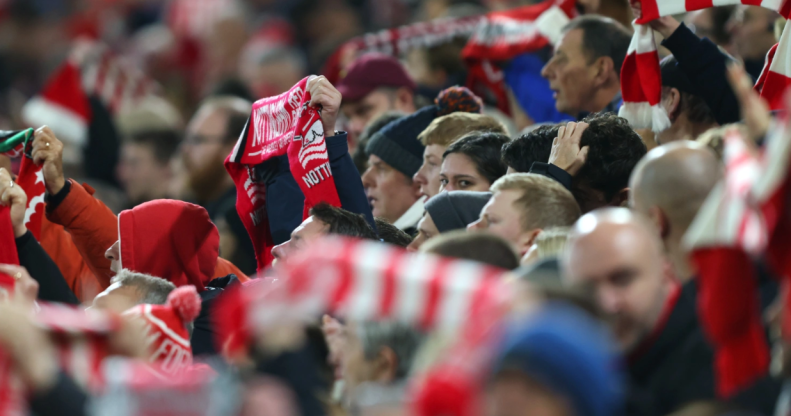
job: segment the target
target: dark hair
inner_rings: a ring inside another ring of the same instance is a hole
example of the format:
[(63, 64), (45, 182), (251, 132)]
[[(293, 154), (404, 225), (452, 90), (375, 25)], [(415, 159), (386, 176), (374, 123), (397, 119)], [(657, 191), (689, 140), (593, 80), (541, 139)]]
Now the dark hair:
[(311, 208), (309, 214), (321, 221), (329, 226), (328, 234), (332, 234), (366, 239), (377, 240), (376, 234), (362, 215), (353, 213), (337, 207), (332, 206), (324, 202), (322, 202)]
[(370, 138), (391, 122), (396, 120), (406, 115), (405, 113), (394, 111), (389, 111), (382, 114), (371, 121), (368, 124), (357, 139), (358, 140), (353, 157), (353, 160), (361, 176), (367, 168), (368, 154), (364, 151)]
[(610, 18), (592, 15), (585, 15), (574, 19), (565, 26), (562, 30), (563, 34), (576, 29), (582, 30), (582, 44), (583, 50), (588, 57), (588, 61), (591, 62), (602, 57), (608, 57), (612, 59), (616, 73), (620, 75), (621, 68), (625, 59), (632, 37), (628, 29), (618, 22)]
[(501, 157), (501, 150), (503, 146), (511, 140), (507, 135), (498, 133), (478, 132), (474, 132), (466, 135), (451, 144), (443, 154), (443, 159), (450, 154), (459, 153), (466, 155), (475, 165), (478, 172), (488, 180), (490, 184), (494, 183), (497, 179), (505, 175), (507, 168)]
[(557, 137), (560, 124), (548, 125), (541, 126), (503, 145), (501, 152), (503, 162), (508, 166), (521, 173), (529, 173), (531, 167), (534, 162), (540, 162), (547, 163), (551, 151), (553, 140)]
[(603, 193), (606, 200), (609, 201), (622, 190), (627, 187), (631, 173), (638, 161), (647, 153), (647, 149), (640, 136), (632, 129), (627, 120), (612, 113), (596, 113), (587, 117), (582, 121), (590, 125), (581, 136), (580, 147), (589, 146), (588, 154), (585, 163), (574, 179), (578, 184), (584, 184)]
[(448, 257), (471, 260), (508, 270), (516, 269), (519, 265), (519, 259), (511, 244), (500, 237), (486, 232), (479, 232), (469, 233), (464, 230), (455, 230), (441, 235), (429, 240), (421, 246), (422, 251)]
[(179, 135), (176, 131), (168, 130), (159, 130), (155, 131), (144, 131), (135, 133), (127, 137), (125, 140), (128, 143), (151, 146), (156, 161), (161, 164), (167, 164), (175, 154), (178, 148), (181, 139)]
[(251, 114), (243, 114), (236, 111), (231, 111), (229, 110), (227, 114), (228, 118), (227, 118), (225, 134), (225, 143), (231, 143), (235, 142), (239, 139), (239, 135), (242, 133)]
[(399, 229), (384, 219), (376, 217), (375, 220), (378, 236), (383, 242), (405, 248), (411, 243), (412, 237), (404, 231)]

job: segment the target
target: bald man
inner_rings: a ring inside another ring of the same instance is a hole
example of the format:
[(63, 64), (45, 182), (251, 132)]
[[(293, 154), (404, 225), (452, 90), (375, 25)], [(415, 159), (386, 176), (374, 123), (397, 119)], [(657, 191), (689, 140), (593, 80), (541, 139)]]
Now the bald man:
[(711, 190), (722, 177), (723, 171), (720, 163), (711, 150), (695, 142), (683, 141), (666, 144), (653, 149), (637, 164), (630, 178), (630, 207), (650, 219), (662, 241), (665, 253), (672, 264), (676, 277), (684, 283), (695, 275), (687, 253), (681, 246), (681, 240)]
[[(637, 414), (653, 416), (666, 415), (693, 401), (716, 399), (714, 387), (714, 354), (698, 322), (696, 304), (696, 286), (693, 281), (681, 286), (677, 283), (663, 254), (663, 245), (650, 220), (625, 208), (606, 208), (591, 212), (580, 218), (572, 228), (566, 250), (561, 260), (564, 283), (590, 292), (608, 319), (622, 352), (626, 355), (630, 379), (630, 388), (626, 414)], [(733, 400), (739, 406), (770, 415), (778, 393), (778, 384), (764, 379), (737, 395)]]

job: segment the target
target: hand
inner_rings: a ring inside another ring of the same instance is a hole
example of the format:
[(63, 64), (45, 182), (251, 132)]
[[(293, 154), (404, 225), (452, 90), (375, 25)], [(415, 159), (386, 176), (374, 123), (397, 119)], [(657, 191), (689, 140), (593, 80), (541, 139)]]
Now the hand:
[(20, 375), (29, 387), (35, 391), (44, 391), (56, 382), (58, 373), (58, 366), (54, 346), (44, 330), (33, 323), (29, 306), (14, 297), (8, 302), (0, 302), (0, 327), (0, 345), (9, 353)]
[(8, 264), (0, 264), (0, 272), (12, 277), (15, 279), (14, 290), (14, 297), (29, 305), (33, 304), (38, 296), (39, 286), (38, 282), (32, 278), (26, 268), (21, 266)]
[(336, 380), (342, 377), (341, 371), (342, 357), (345, 341), (345, 327), (337, 320), (328, 315), (324, 315), (322, 319), (322, 331), (329, 349), (328, 363), (334, 368)]
[[(664, 16), (650, 22), (649, 25), (652, 29), (658, 32), (666, 39), (671, 36), (680, 25), (680, 22), (671, 16)], [(632, 4), (632, 10), (635, 18), (640, 19), (642, 15), (641, 2), (636, 2)]]
[(0, 205), (9, 206), (12, 225), (13, 226), (15, 238), (23, 236), (27, 231), (24, 221), (27, 204), (27, 197), (23, 189), (12, 180), (9, 172), (5, 168), (0, 168)]
[(63, 172), (62, 162), (63, 146), (62, 142), (56, 137), (49, 127), (43, 126), (35, 131), (31, 154), (34, 162), (38, 166), (44, 165), (42, 170), (47, 191), (51, 195), (57, 194), (62, 189), (65, 184), (65, 178)]
[(587, 129), (589, 125), (582, 122), (578, 123), (570, 122), (565, 126), (559, 128), (558, 135), (553, 142), (549, 159), (549, 163), (559, 167), (573, 176), (581, 169), (585, 162), (590, 147), (586, 146), (580, 148), (580, 142), (583, 132)]
[(322, 110), (321, 113), (322, 122), (325, 134), (325, 137), (330, 137), (335, 135), (335, 124), (339, 113), (342, 97), (339, 91), (323, 76), (319, 76), (309, 80), (307, 87), (311, 97), (310, 106), (318, 108), (320, 106)]
[(766, 102), (754, 91), (751, 79), (747, 74), (741, 64), (733, 63), (727, 67), (727, 74), (730, 85), (739, 102), (741, 114), (753, 142), (761, 139), (767, 134), (771, 120), (771, 116), (769, 108)]

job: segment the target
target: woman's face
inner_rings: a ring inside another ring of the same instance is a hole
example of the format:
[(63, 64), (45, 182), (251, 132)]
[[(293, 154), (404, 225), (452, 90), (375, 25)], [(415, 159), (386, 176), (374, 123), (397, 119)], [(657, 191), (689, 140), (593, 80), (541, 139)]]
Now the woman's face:
[(461, 153), (451, 153), (446, 156), (443, 161), (440, 172), (440, 192), (445, 191), (463, 190), (485, 192), (489, 190), (491, 183), (480, 174), (474, 162), (467, 156)]
[(440, 234), (432, 218), (427, 211), (419, 222), (417, 228), (419, 232), (407, 248), (408, 251), (417, 251), (420, 247), (423, 244), (430, 239)]

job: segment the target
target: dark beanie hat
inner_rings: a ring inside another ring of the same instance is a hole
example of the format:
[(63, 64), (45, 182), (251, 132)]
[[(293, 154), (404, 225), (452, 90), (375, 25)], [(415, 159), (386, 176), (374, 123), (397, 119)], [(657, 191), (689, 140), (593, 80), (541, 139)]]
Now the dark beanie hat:
[(679, 66), (678, 62), (673, 56), (669, 56), (661, 61), (660, 66), (661, 70), (662, 86), (665, 87), (675, 88), (682, 92), (698, 95), (698, 91), (697, 90), (689, 79)]
[(436, 195), (427, 201), (425, 208), (430, 215), (440, 233), (444, 233), (450, 231), (460, 229), (465, 229), (467, 225), (477, 220), (482, 209), (493, 195), (489, 192), (457, 191), (443, 192)]
[(388, 124), (378, 132), (371, 137), (366, 149), (367, 155), (375, 155), (394, 168), (411, 178), (419, 169), (422, 163), (424, 147), (417, 137), (435, 118), (455, 112), (481, 113), (481, 100), (465, 87), (451, 87), (441, 92), (435, 100), (435, 104), (421, 109), (415, 113), (396, 120)]

